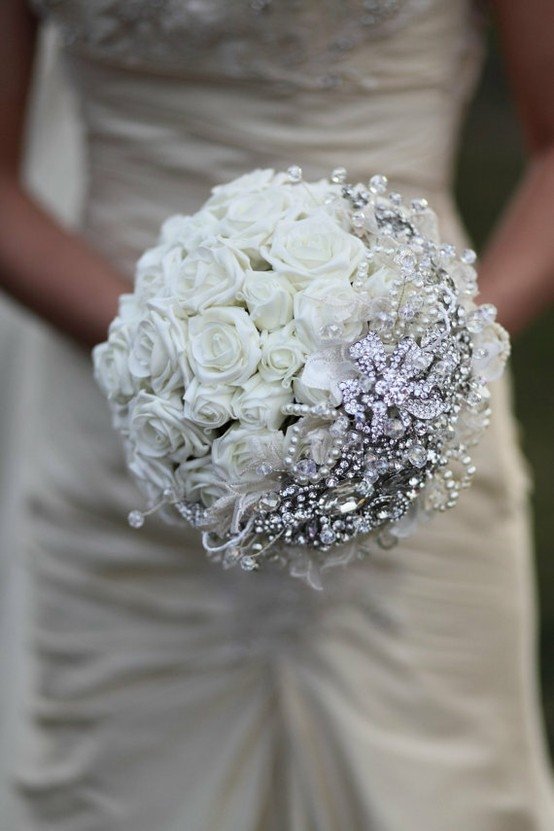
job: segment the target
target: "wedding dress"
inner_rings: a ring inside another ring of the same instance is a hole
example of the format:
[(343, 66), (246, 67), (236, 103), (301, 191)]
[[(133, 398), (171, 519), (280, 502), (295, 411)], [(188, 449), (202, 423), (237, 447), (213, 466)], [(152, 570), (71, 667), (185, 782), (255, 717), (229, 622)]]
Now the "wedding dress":
[[(330, 574), (321, 593), (286, 575), (227, 572), (206, 562), (197, 534), (150, 518), (140, 534), (126, 526), (127, 512), (142, 503), (125, 470), (119, 440), (111, 428), (106, 403), (92, 380), (90, 357), (54, 334), (41, 357), (42, 396), (29, 509), (29, 569), (32, 581), (28, 638), (33, 664), (25, 699), (26, 723), (13, 773), (26, 831), (394, 831), (548, 831), (554, 827), (554, 809), (537, 699), (533, 593), (527, 518), (528, 477), (518, 448), (506, 381), (495, 383), (491, 429), (475, 454), (478, 476), (455, 510), (431, 522), (395, 549)], [(355, 181), (380, 171), (406, 194), (426, 196), (439, 213), (444, 238), (462, 246), (466, 242), (450, 194), (458, 124), (479, 67), (480, 26), (466, 0), (38, 0), (35, 5), (63, 28), (68, 73), (79, 97), (86, 142), (88, 187), (81, 232), (131, 279), (136, 256), (155, 241), (159, 223), (170, 213), (196, 211), (212, 186), (256, 167), (302, 166), (307, 178), (320, 177), (342, 163)]]

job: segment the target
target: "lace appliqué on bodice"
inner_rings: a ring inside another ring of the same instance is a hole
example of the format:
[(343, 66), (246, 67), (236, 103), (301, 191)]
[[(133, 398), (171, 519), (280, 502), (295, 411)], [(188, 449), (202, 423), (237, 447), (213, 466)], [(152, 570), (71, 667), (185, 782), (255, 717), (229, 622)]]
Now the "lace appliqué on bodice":
[(189, 74), (212, 65), (224, 66), (226, 75), (236, 78), (292, 81), (306, 87), (334, 88), (350, 81), (364, 81), (348, 59), (354, 50), (377, 37), (385, 37), (429, 5), (430, 0), (31, 0), (32, 4), (41, 14), (50, 16), (62, 29), (67, 48), (83, 52), (91, 57), (132, 67)]

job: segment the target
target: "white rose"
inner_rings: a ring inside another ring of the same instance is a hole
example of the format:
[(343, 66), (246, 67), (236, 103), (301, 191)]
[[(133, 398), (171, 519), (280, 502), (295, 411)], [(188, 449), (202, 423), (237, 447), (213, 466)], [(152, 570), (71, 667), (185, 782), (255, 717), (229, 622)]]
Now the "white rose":
[(338, 222), (322, 209), (318, 209), (308, 218), (295, 221), (285, 220), (279, 223), (276, 229), (270, 247), (262, 247), (262, 255), (280, 275), (286, 276), (295, 288), (303, 288), (316, 278), (323, 277), (349, 278), (356, 270), (365, 252), (365, 247), (359, 239), (341, 228)]
[(176, 215), (168, 218), (162, 225), (160, 235), (160, 243), (181, 249), (181, 257), (196, 250), (199, 246), (219, 233), (219, 222), (212, 212), (202, 209), (192, 216), (184, 215)]
[(238, 385), (245, 382), (256, 370), (261, 354), (259, 346), (259, 335), (248, 315), (243, 309), (232, 307), (212, 307), (189, 321), (190, 363), (199, 380), (205, 384), (233, 384)]
[(144, 311), (144, 306), (139, 296), (134, 292), (120, 295), (118, 303), (118, 315), (116, 319), (126, 324), (131, 328), (136, 327), (142, 316)]
[[(344, 229), (350, 229), (350, 219), (348, 213), (344, 208), (344, 201), (341, 197), (341, 185), (330, 183), (326, 178), (300, 186), (290, 186), (293, 192), (295, 201), (301, 208), (300, 215), (305, 216), (310, 216), (317, 212), (322, 211), (331, 216), (334, 222)], [(326, 200), (334, 200), (326, 204)]]
[[(164, 244), (149, 249), (141, 256), (136, 265), (135, 271), (134, 292), (135, 296), (141, 304), (145, 304), (149, 300), (157, 295), (165, 293), (165, 280), (163, 264), (164, 258), (171, 250), (168, 245)], [(173, 257), (178, 256), (174, 252)]]
[(295, 396), (300, 403), (311, 404), (317, 404), (321, 402), (329, 403), (335, 406), (341, 402), (342, 398), (340, 387), (341, 382), (357, 375), (357, 371), (344, 346), (339, 344), (330, 346), (310, 354), (307, 358), (300, 377), (295, 379), (293, 384)]
[(227, 183), (217, 186), (212, 189), (212, 194), (205, 204), (204, 208), (218, 216), (223, 214), (229, 202), (237, 196), (246, 193), (260, 192), (271, 185), (276, 181), (283, 180), (278, 178), (273, 169), (257, 169)]
[(510, 342), (508, 334), (504, 328), (494, 321), (487, 326), (479, 333), (473, 336), (473, 343), (474, 349), (472, 362), (474, 374), (482, 377), (486, 382), (496, 381), (502, 375), (508, 358), (510, 354)]
[(312, 406), (321, 403), (330, 404), (334, 407), (340, 402), (330, 389), (312, 386), (304, 382), (301, 377), (294, 379), (293, 386), (294, 396), (297, 402)]
[[(363, 285), (358, 291), (369, 304), (367, 307), (368, 317), (378, 317), (386, 309), (395, 280), (402, 279), (402, 271), (387, 263), (378, 267), (363, 280)], [(402, 291), (402, 303), (404, 307), (410, 298), (409, 306), (412, 310), (412, 314), (416, 314), (423, 306), (426, 297), (410, 282), (405, 282)]]
[(289, 216), (284, 218), (294, 219), (298, 220), (322, 213), (327, 214), (337, 226), (349, 231), (351, 230), (351, 221), (341, 194), (342, 186), (337, 184), (330, 183), (328, 179), (321, 179), (315, 182), (303, 183), (299, 186), (291, 183), (285, 173), (285, 178), (281, 181), (276, 178), (273, 184), (287, 190), (290, 195), (291, 205), (291, 212)]
[(174, 467), (170, 460), (166, 459), (143, 456), (135, 446), (127, 441), (126, 446), (126, 456), (129, 469), (138, 481), (139, 487), (153, 503), (159, 502), (165, 489), (175, 489)]
[(400, 272), (395, 270), (389, 266), (382, 266), (375, 271), (367, 276), (363, 283), (363, 292), (366, 297), (370, 299), (376, 299), (385, 296), (389, 296), (392, 290), (394, 281), (400, 277)]
[(220, 476), (214, 469), (211, 459), (208, 455), (207, 457), (193, 459), (181, 464), (174, 473), (180, 492), (184, 493), (185, 498), (192, 502), (200, 503), (206, 507), (210, 507), (214, 502), (227, 493), (227, 489)]
[(221, 427), (233, 418), (231, 407), (231, 400), (235, 391), (233, 387), (222, 385), (202, 385), (197, 378), (193, 378), (186, 390), (184, 397), (184, 414), (186, 418), (204, 427), (216, 429)]
[(170, 458), (176, 461), (184, 461), (190, 456), (201, 456), (208, 452), (210, 445), (210, 433), (184, 418), (181, 400), (176, 396), (168, 399), (164, 399), (141, 390), (130, 408), (129, 438), (139, 455), (154, 458)]
[(137, 390), (137, 385), (129, 370), (129, 364), (130, 342), (133, 330), (129, 325), (121, 323), (120, 319), (116, 318), (111, 325), (107, 341), (94, 347), (93, 352), (94, 376), (98, 384), (109, 401), (124, 405), (134, 396)]
[(261, 345), (262, 349), (261, 358), (258, 370), (261, 376), (268, 382), (280, 381), (283, 386), (289, 386), (292, 378), (300, 369), (304, 363), (307, 351), (305, 344), (295, 336), (295, 324), (291, 323), (282, 329), (271, 333), (264, 332), (261, 336)]
[(293, 401), (292, 392), (286, 389), (280, 384), (266, 382), (260, 375), (256, 374), (245, 383), (242, 388), (236, 391), (231, 402), (231, 406), (234, 417), (242, 423), (260, 427), (266, 427), (274, 430), (278, 429), (285, 419), (285, 415), (281, 411), (282, 406)]
[(185, 387), (193, 377), (187, 358), (187, 321), (179, 318), (170, 304), (165, 304), (159, 301), (151, 304), (139, 325), (133, 338), (131, 351), (129, 357), (129, 370), (134, 378), (147, 384), (158, 394), (168, 394)]
[(170, 243), (164, 242), (159, 245), (146, 251), (138, 261), (135, 271), (134, 295), (140, 305), (144, 306), (152, 299), (160, 297), (168, 297), (176, 295), (172, 283), (189, 254), (189, 249), (177, 242)]
[(178, 263), (168, 273), (168, 282), (171, 293), (189, 314), (200, 312), (211, 306), (234, 303), (243, 284), (245, 271), (249, 266), (249, 260), (243, 253), (234, 250), (226, 244), (214, 241), (213, 244), (200, 246), (197, 250)]
[(259, 266), (264, 262), (259, 248), (268, 241), (279, 221), (286, 218), (296, 219), (303, 206), (295, 197), (293, 189), (289, 187), (270, 186), (261, 191), (235, 194), (226, 206), (221, 206), (217, 212), (221, 215), (220, 226), (220, 233), (223, 238), (229, 239), (233, 246), (247, 253), (251, 260)]
[(280, 430), (271, 430), (256, 429), (238, 424), (232, 426), (225, 434), (214, 441), (212, 447), (212, 461), (220, 475), (225, 481), (237, 483), (248, 482), (256, 482), (260, 480), (260, 474), (256, 471), (260, 464), (267, 462), (274, 467), (282, 467), (284, 436)]
[(348, 278), (344, 277), (325, 277), (315, 280), (304, 290), (296, 294), (294, 300), (294, 316), (298, 335), (310, 348), (315, 349), (331, 341), (352, 342), (361, 334), (363, 327), (363, 314), (359, 297), (352, 287)]
[(271, 271), (250, 271), (246, 273), (241, 295), (247, 306), (251, 318), (259, 330), (271, 331), (285, 325), (291, 321), (293, 309), (293, 288), (286, 278), (278, 277)]

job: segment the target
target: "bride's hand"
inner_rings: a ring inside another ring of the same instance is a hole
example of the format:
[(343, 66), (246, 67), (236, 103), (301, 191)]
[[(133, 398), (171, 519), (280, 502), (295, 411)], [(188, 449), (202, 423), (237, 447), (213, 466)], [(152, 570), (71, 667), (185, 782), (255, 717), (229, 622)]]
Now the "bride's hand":
[(2, 0), (0, 7), (0, 52), (3, 57), (2, 80), (0, 86), (0, 286), (27, 307), (85, 346), (90, 347), (104, 339), (109, 323), (116, 313), (118, 296), (129, 288), (129, 283), (102, 258), (88, 247), (82, 239), (65, 231), (27, 195), (20, 183), (21, 150), (27, 96), (31, 74), (36, 33), (35, 21), (23, 0)]
[(502, 37), (507, 64), (531, 156), (527, 171), (483, 258), (480, 272), (481, 302), (493, 302), (497, 306), (499, 321), (513, 333), (521, 329), (552, 302), (554, 295), (554, 89), (552, 82), (554, 75), (554, 5), (551, 0), (529, 0), (520, 3), (513, 0), (495, 0), (494, 5)]

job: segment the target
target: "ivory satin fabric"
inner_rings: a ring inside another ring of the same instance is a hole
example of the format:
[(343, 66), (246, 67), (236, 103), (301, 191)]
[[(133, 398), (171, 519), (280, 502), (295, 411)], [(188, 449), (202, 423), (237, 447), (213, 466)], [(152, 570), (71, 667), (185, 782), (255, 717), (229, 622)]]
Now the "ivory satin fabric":
[[(29, 470), (33, 468), (33, 441), (40, 402), (35, 395), (41, 353), (46, 333), (33, 317), (0, 293), (0, 653), (0, 829), (10, 831), (17, 826), (17, 808), (10, 775), (14, 762), (14, 752), (20, 727), (29, 654), (25, 644), (25, 633), (28, 571), (22, 554), (24, 543), (22, 539), (26, 519), (21, 497)], [(78, 161), (77, 125), (70, 95), (60, 70), (58, 38), (51, 27), (44, 27), (37, 52), (35, 79), (31, 89), (25, 158), (25, 179), (28, 187), (64, 223), (75, 223), (78, 215), (79, 193), (82, 187)]]
[[(506, 381), (495, 384), (492, 427), (475, 454), (478, 476), (455, 510), (431, 522), (393, 550), (328, 575), (324, 592), (316, 592), (285, 575), (224, 572), (206, 562), (196, 534), (151, 518), (139, 533), (128, 529), (125, 515), (142, 501), (126, 473), (106, 404), (92, 380), (90, 358), (56, 335), (40, 355), (40, 425), (28, 502), (27, 567), (30, 580), (27, 647), (32, 667), (25, 692), (25, 723), (11, 774), (20, 812), (15, 831), (488, 831), (552, 831), (554, 806), (537, 696), (534, 593), (526, 506), (529, 482), (517, 441)], [(169, 72), (155, 62), (138, 67), (77, 43), (67, 50), (68, 67), (79, 98), (86, 139), (88, 187), (82, 233), (131, 277), (133, 262), (144, 247), (154, 242), (159, 224), (170, 213), (197, 210), (212, 185), (257, 167), (300, 164), (310, 179), (344, 163), (354, 180), (381, 171), (405, 192), (427, 196), (439, 212), (444, 237), (460, 245), (466, 243), (448, 192), (458, 124), (479, 63), (479, 42), (466, 1), (425, 3), (406, 23), (355, 49), (349, 58), (365, 81), (329, 91), (298, 82), (288, 93), (270, 78), (234, 78), (225, 38), (203, 63)]]

